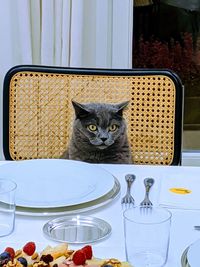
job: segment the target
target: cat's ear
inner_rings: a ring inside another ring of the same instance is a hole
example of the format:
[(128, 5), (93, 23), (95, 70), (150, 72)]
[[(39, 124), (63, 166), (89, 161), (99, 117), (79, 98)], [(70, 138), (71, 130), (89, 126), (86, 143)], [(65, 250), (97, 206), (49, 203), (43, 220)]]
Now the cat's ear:
[(116, 104), (117, 112), (118, 115), (121, 116), (123, 115), (123, 110), (128, 106), (129, 102), (130, 101), (126, 101), (118, 104)]
[(89, 115), (91, 113), (85, 108), (87, 107), (83, 107), (85, 106), (77, 102), (72, 100), (72, 104), (74, 108), (76, 117), (79, 118), (83, 118)]

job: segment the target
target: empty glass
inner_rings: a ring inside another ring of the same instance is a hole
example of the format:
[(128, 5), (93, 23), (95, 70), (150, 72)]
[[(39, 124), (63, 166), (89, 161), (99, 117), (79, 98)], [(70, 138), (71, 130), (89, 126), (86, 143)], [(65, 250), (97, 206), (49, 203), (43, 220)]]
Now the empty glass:
[(159, 267), (164, 266), (167, 260), (170, 232), (171, 217), (171, 213), (167, 210), (163, 208), (159, 208), (151, 207), (152, 208), (135, 207), (127, 210), (123, 213), (124, 217), (124, 225), (125, 243), (126, 255), (127, 261), (131, 263), (135, 267)]
[(5, 236), (11, 234), (14, 229), (15, 219), (15, 193), (17, 186), (15, 182), (7, 179), (0, 179), (0, 237)]

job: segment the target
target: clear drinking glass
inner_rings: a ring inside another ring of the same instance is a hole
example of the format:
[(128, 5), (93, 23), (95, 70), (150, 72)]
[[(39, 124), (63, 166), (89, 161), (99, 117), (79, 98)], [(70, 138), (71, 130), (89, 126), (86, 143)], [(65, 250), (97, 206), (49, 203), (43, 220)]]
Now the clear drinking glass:
[(126, 255), (127, 261), (131, 263), (135, 267), (159, 267), (164, 266), (167, 260), (170, 234), (171, 214), (169, 211), (163, 208), (155, 208), (157, 207), (147, 208), (136, 207), (126, 210), (124, 213), (124, 227), (125, 243)]
[(8, 235), (12, 233), (14, 229), (15, 221), (15, 194), (17, 186), (15, 182), (7, 179), (0, 179), (0, 237)]

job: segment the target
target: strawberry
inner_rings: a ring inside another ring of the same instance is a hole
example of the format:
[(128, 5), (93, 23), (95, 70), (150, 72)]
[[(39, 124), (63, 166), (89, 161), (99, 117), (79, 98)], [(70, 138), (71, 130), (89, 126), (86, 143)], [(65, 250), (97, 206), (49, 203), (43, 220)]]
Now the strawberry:
[(4, 251), (5, 251), (9, 253), (12, 260), (14, 259), (15, 255), (15, 250), (11, 247), (7, 247)]
[(85, 246), (80, 250), (84, 252), (87, 260), (91, 259), (93, 255), (92, 248), (90, 245), (87, 245)]
[(79, 265), (84, 265), (86, 261), (86, 257), (85, 253), (81, 250), (77, 250), (73, 255), (72, 259), (74, 263), (74, 264)]
[(29, 242), (25, 244), (23, 248), (24, 253), (25, 253), (29, 256), (33, 255), (34, 251), (35, 253), (36, 247), (36, 246), (34, 242)]

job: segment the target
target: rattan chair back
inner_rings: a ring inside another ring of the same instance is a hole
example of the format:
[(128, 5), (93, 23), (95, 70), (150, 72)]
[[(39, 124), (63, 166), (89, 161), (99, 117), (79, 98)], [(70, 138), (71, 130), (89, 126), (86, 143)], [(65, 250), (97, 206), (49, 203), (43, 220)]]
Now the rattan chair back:
[(182, 117), (182, 100), (183, 96), (181, 83), (179, 79), (173, 72), (166, 70), (122, 70), (88, 69), (61, 68), (41, 66), (17, 66), (8, 71), (4, 81), (4, 94), (3, 98), (4, 110), (4, 136), (3, 140), (5, 159), (20, 160), (42, 158), (59, 158), (66, 149), (68, 145), (72, 129), (74, 117), (74, 111), (71, 102), (72, 99), (81, 103), (97, 102), (116, 103), (129, 100), (129, 107), (124, 113), (128, 128), (128, 135), (132, 151), (132, 157), (135, 164), (158, 164), (168, 165), (180, 163), (181, 147)]

